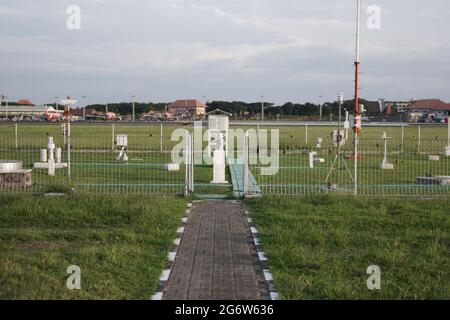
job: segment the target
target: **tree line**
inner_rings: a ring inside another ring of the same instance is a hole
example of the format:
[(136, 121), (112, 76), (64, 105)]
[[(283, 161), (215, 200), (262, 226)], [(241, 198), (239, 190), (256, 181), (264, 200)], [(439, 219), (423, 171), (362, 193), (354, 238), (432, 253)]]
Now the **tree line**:
[[(166, 103), (153, 103), (151, 102), (147, 103), (139, 102), (135, 102), (135, 114), (138, 115), (152, 111), (157, 111), (164, 112), (165, 108), (168, 104)], [(133, 108), (133, 103), (129, 102), (121, 102), (119, 103), (109, 103), (107, 104), (109, 112), (113, 112), (117, 114), (124, 115), (131, 115)], [(92, 104), (85, 107), (90, 108), (100, 112), (106, 112), (106, 104)]]
[[(320, 111), (320, 104), (310, 103), (311, 102), (301, 103), (296, 103), (288, 102), (282, 105), (276, 105), (272, 103), (264, 103), (264, 112), (266, 116), (276, 117), (277, 115), (284, 116), (294, 116), (317, 117)], [(231, 113), (235, 117), (243, 117), (257, 115), (261, 113), (262, 102), (253, 102), (249, 103), (241, 101), (214, 101), (206, 103), (208, 112), (218, 109)], [(170, 103), (157, 103), (147, 102), (149, 103), (135, 102), (135, 112), (137, 116), (150, 111), (155, 111), (164, 112), (166, 106)], [(124, 116), (132, 114), (132, 102), (121, 102), (119, 103), (112, 103), (108, 104), (108, 111), (116, 113)], [(325, 117), (338, 114), (338, 102), (327, 102), (322, 105), (322, 116)], [(348, 110), (351, 114), (354, 110), (354, 100), (348, 100), (343, 103), (342, 110)], [(92, 108), (100, 112), (106, 112), (106, 104), (91, 104), (86, 108)], [(359, 103), (364, 104), (367, 100), (361, 99)]]

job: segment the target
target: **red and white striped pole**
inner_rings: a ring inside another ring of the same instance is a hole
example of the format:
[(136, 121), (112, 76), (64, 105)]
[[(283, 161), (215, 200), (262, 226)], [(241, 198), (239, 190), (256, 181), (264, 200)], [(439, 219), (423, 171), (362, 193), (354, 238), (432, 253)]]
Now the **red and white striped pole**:
[(355, 100), (354, 123), (354, 178), (354, 192), (356, 196), (358, 192), (358, 141), (358, 135), (361, 131), (361, 119), (359, 111), (359, 76), (360, 54), (360, 36), (361, 14), (361, 0), (357, 0), (357, 16), (356, 39), (356, 47), (355, 70)]

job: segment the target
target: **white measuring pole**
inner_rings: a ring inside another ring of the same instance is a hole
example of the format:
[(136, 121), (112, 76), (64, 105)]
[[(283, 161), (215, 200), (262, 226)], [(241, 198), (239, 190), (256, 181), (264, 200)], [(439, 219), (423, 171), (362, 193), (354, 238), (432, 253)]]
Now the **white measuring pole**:
[(190, 150), (189, 141), (189, 133), (186, 129), (185, 138), (185, 195), (186, 197), (189, 193), (190, 183), (190, 179), (189, 160), (190, 156), (189, 155), (189, 148)]
[(160, 129), (160, 151), (163, 151), (163, 125), (161, 122)]
[(196, 191), (194, 189), (194, 147), (193, 136), (194, 135), (190, 134), (190, 143), (191, 147), (190, 152), (190, 170), (191, 168), (190, 177), (190, 188), (191, 192), (192, 192)]
[(450, 113), (448, 119), (447, 117), (448, 127), (448, 141), (447, 146), (450, 147)]
[(193, 146), (192, 135), (186, 129), (185, 140), (185, 195), (187, 196), (189, 193), (194, 191), (194, 174), (193, 169), (194, 171), (193, 158)]
[(448, 122), (448, 138), (447, 145), (444, 149), (444, 154), (446, 157), (450, 157), (450, 114), (447, 120)]
[(355, 69), (355, 108), (354, 141), (354, 194), (357, 195), (358, 193), (358, 142), (359, 144), (358, 138), (360, 121), (359, 106), (359, 75), (360, 53), (360, 36), (361, 14), (361, 0), (357, 0), (357, 16), (356, 39), (356, 46)]
[(69, 185), (71, 182), (71, 125), (69, 121), (67, 124), (67, 161), (68, 171), (68, 175)]
[(244, 137), (244, 150), (243, 169), (243, 188), (244, 198), (248, 193), (248, 188), (249, 168), (248, 166), (249, 162), (249, 141), (248, 132), (247, 132)]

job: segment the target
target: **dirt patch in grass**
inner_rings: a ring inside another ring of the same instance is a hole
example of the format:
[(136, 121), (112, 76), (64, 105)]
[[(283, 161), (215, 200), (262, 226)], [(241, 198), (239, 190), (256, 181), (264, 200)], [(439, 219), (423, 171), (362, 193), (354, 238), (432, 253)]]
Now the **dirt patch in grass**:
[(92, 242), (79, 243), (65, 242), (53, 242), (44, 241), (40, 242), (15, 242), (11, 244), (17, 249), (28, 250), (43, 250), (61, 248), (76, 248), (85, 247), (89, 246), (93, 244)]
[(25, 249), (30, 250), (30, 249), (34, 250), (38, 249), (42, 250), (43, 249), (48, 249), (56, 247), (57, 244), (56, 243), (46, 242), (34, 242), (30, 243), (14, 243), (14, 247), (18, 249)]

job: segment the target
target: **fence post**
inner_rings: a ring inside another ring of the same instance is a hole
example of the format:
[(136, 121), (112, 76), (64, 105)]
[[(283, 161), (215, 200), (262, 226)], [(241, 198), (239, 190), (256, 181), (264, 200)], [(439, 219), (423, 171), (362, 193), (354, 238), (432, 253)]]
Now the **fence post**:
[(448, 131), (448, 140), (447, 145), (450, 149), (450, 113), (448, 119), (447, 117)]
[(246, 133), (244, 137), (244, 150), (243, 169), (243, 193), (245, 198), (248, 193), (248, 186), (249, 170), (249, 166), (248, 168), (249, 162), (249, 140), (248, 133)]
[(68, 175), (69, 185), (71, 185), (71, 125), (69, 121), (67, 124), (67, 147), (68, 157), (67, 155), (68, 163)]
[(18, 149), (18, 125), (16, 121), (15, 126), (15, 148)]
[(161, 122), (160, 129), (160, 151), (163, 151), (163, 125)]
[(418, 147), (417, 145), (418, 151), (416, 152), (420, 152), (421, 142), (421, 126), (419, 126), (418, 129)]
[(112, 124), (112, 149), (110, 150), (114, 151), (115, 147), (115, 141), (114, 137), (115, 133), (115, 124)]
[(308, 144), (308, 126), (306, 123), (305, 128), (305, 140), (307, 146)]
[[(354, 165), (354, 195), (357, 196), (358, 194), (358, 140), (356, 137), (354, 140), (354, 158), (355, 156)], [(357, 138), (357, 134), (355, 132), (355, 134)]]
[(188, 164), (189, 154), (188, 156), (189, 150), (188, 131), (186, 131), (185, 134), (185, 151), (184, 149), (185, 155), (185, 196), (188, 196), (189, 190), (189, 168)]
[(190, 188), (191, 192), (192, 192), (196, 191), (194, 189), (194, 148), (193, 137), (191, 133), (190, 135), (190, 142), (191, 146), (190, 153)]
[(402, 124), (401, 139), (401, 153), (405, 152), (404, 151), (404, 124)]
[(185, 196), (189, 196), (189, 192), (193, 192), (194, 191), (193, 178), (193, 152), (192, 147), (193, 149), (192, 137), (190, 133), (186, 129), (185, 140)]

